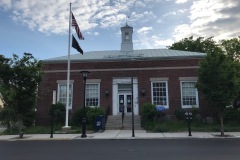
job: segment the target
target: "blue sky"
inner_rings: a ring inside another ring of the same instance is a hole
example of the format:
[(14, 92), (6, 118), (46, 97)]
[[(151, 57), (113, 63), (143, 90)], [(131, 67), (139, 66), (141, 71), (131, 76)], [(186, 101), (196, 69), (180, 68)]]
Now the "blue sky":
[[(133, 35), (134, 49), (142, 49), (165, 48), (175, 42), (192, 35), (196, 38), (200, 36), (205, 37), (209, 37), (214, 36), (215, 40), (227, 39), (240, 36), (240, 1), (238, 0), (0, 0), (0, 53), (7, 57), (12, 57), (12, 53), (22, 56), (24, 52), (32, 53), (34, 57), (40, 60), (68, 55), (69, 2), (72, 2), (72, 11), (86, 40), (77, 40), (84, 52), (92, 51), (113, 50), (120, 50), (121, 37), (120, 36), (120, 27), (124, 26), (127, 20), (129, 25), (133, 27), (134, 31)], [(76, 50), (71, 48), (71, 54), (77, 54)], [(76, 36), (74, 28), (72, 28), (72, 33)]]

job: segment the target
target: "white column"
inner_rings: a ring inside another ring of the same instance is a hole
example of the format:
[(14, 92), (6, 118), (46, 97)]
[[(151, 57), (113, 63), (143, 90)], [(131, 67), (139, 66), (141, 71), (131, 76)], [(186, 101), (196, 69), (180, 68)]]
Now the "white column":
[(133, 99), (134, 111), (134, 115), (138, 115), (139, 114), (139, 110), (138, 95), (138, 80), (139, 79), (135, 78), (133, 80)]
[(112, 95), (112, 113), (113, 115), (117, 115), (118, 113), (118, 86), (116, 82), (115, 83), (113, 79)]

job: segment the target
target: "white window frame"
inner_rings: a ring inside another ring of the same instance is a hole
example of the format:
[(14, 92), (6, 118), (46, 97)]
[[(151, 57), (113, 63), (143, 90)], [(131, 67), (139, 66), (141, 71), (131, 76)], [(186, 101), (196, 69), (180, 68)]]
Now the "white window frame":
[(196, 105), (183, 105), (183, 85), (181, 84), (186, 83), (195, 83), (196, 85), (197, 81), (183, 80), (184, 81), (180, 81), (181, 96), (181, 104), (182, 108), (190, 108), (197, 107), (198, 109), (199, 105), (199, 102), (198, 91), (196, 87), (195, 88), (195, 92), (196, 98), (195, 96), (196, 100)]
[[(86, 91), (85, 102), (85, 106), (90, 107), (100, 107), (100, 83), (86, 83)], [(87, 85), (89, 85), (92, 84), (98, 85), (98, 98), (97, 96), (98, 100), (98, 106), (87, 106), (87, 97), (88, 99), (87, 94), (88, 91), (87, 90)]]
[[(69, 88), (70, 91), (72, 91), (72, 94), (70, 94), (69, 99), (72, 101), (69, 101), (70, 105), (69, 104), (69, 109), (72, 109), (73, 95), (73, 83), (69, 83), (70, 87)], [(67, 88), (67, 83), (58, 83), (57, 98), (57, 102), (61, 101), (60, 100), (60, 86), (66, 86)], [(66, 101), (65, 103), (62, 103), (66, 105)], [(67, 96), (67, 93), (66, 94)]]
[(167, 105), (156, 105), (157, 107), (164, 106), (165, 109), (168, 109), (169, 107), (169, 103), (168, 88), (168, 81), (151, 81), (151, 96), (152, 104), (154, 104), (153, 98), (154, 100), (153, 93), (153, 83), (165, 83), (166, 85), (166, 101)]

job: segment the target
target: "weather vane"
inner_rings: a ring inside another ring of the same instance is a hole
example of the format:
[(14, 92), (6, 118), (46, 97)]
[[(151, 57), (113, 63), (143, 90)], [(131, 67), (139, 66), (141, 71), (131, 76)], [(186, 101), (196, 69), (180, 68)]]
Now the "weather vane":
[(130, 18), (129, 14), (128, 16), (127, 14), (125, 18), (126, 24), (127, 26), (127, 23)]

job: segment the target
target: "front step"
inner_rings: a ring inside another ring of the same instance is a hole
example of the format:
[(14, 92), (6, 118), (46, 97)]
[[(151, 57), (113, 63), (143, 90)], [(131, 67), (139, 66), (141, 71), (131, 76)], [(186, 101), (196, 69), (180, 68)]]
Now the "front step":
[[(132, 129), (132, 116), (130, 115), (126, 115), (124, 116), (123, 125), (122, 124), (122, 119), (121, 115), (114, 115), (116, 116), (110, 115), (107, 120), (105, 128), (107, 130), (112, 130), (121, 129), (128, 130)], [(139, 115), (135, 115), (134, 118), (134, 129), (138, 130), (142, 130), (141, 126), (141, 122), (140, 117)]]

